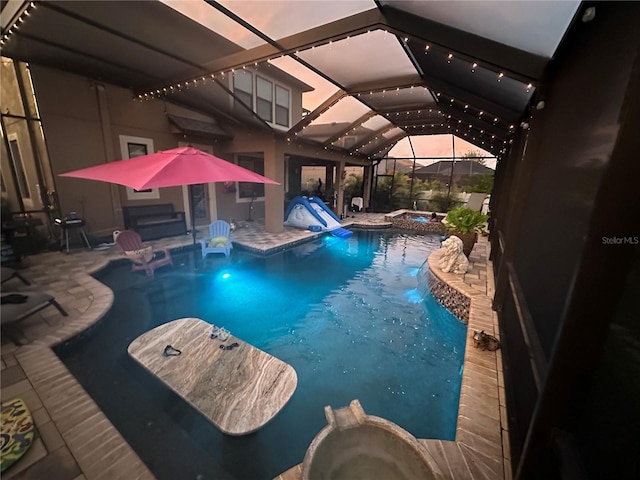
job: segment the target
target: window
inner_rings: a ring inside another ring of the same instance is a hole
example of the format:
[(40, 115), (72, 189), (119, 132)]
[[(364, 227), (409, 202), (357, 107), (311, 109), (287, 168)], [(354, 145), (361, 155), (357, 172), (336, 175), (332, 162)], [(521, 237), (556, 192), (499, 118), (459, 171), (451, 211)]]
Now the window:
[(270, 124), (285, 127), (290, 127), (290, 111), (291, 97), (290, 90), (282, 86), (274, 84), (274, 82), (258, 75), (255, 76), (255, 89), (253, 82), (253, 73), (244, 69), (234, 72), (233, 77), (233, 86), (235, 98), (235, 109), (239, 108), (238, 101), (240, 101), (257, 114), (261, 119)]
[[(143, 156), (148, 154), (147, 144), (142, 143), (138, 143), (128, 142), (127, 144), (128, 154), (128, 158), (134, 158), (139, 156)], [(137, 193), (147, 193), (152, 192), (152, 189), (137, 190), (133, 189)]]
[(16, 174), (19, 193), (22, 199), (30, 201), (31, 199), (31, 194), (27, 177), (19, 146), (18, 140), (16, 134), (11, 134), (8, 136), (11, 160)]
[[(119, 136), (122, 159), (126, 159), (148, 154), (154, 152), (153, 140), (146, 138), (121, 135)], [(137, 190), (127, 187), (127, 198), (130, 200), (136, 200), (159, 199), (160, 197), (158, 189)]]
[(234, 92), (237, 100), (239, 100), (252, 110), (253, 110), (253, 77), (252, 73), (242, 70), (238, 70), (233, 74)]
[[(238, 185), (237, 195), (240, 200), (245, 199), (249, 200), (264, 197), (264, 184), (260, 183), (244, 182), (239, 182)], [(238, 165), (261, 175), (264, 175), (264, 160), (262, 156), (238, 155), (237, 160)]]
[(273, 83), (259, 76), (256, 76), (256, 113), (264, 120), (270, 123), (273, 121)]
[(128, 153), (128, 158), (133, 158), (139, 156), (147, 155), (149, 153), (147, 149), (147, 144), (129, 142), (127, 143)]
[(356, 145), (357, 140), (357, 136), (356, 136), (347, 135), (343, 137), (342, 142), (342, 146), (345, 148), (350, 149)]
[(282, 126), (289, 127), (289, 105), (290, 107), (289, 91), (282, 87), (276, 85), (275, 89), (276, 95), (275, 118), (275, 123)]

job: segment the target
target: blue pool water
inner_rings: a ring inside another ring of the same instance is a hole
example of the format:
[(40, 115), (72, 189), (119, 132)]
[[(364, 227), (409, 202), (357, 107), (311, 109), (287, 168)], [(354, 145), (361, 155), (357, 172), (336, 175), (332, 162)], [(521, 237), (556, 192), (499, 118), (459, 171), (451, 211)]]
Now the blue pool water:
[[(429, 296), (423, 299), (417, 291), (416, 273), (431, 251), (439, 246), (439, 236), (408, 235), (391, 231), (359, 231), (346, 241), (328, 236), (269, 257), (258, 257), (236, 249), (230, 258), (214, 257), (195, 272), (189, 270), (190, 258), (182, 257), (183, 266), (161, 271), (154, 282), (130, 273), (127, 264), (109, 269), (99, 278), (116, 291), (116, 301), (111, 313), (88, 338), (57, 351), (158, 478), (190, 478), (185, 469), (201, 478), (270, 479), (301, 461), (312, 438), (325, 424), (323, 406), (341, 407), (358, 398), (367, 413), (385, 417), (421, 438), (454, 439), (466, 332), (466, 326)], [(295, 367), (299, 386), (288, 404), (269, 424), (255, 434), (238, 438), (225, 436), (134, 364), (126, 355), (126, 347), (137, 335), (172, 319), (192, 316), (229, 329), (233, 334)], [(166, 453), (167, 444), (180, 460), (178, 471), (173, 471)]]

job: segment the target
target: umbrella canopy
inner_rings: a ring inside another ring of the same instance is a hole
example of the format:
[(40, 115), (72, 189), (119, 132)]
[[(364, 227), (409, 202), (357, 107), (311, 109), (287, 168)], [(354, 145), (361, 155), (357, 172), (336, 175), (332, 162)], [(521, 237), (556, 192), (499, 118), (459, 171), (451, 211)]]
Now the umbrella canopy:
[[(278, 182), (205, 152), (192, 147), (180, 147), (168, 150), (60, 174), (59, 176), (87, 179), (120, 184), (137, 190), (208, 183), (227, 182), (249, 182), (279, 185)], [(192, 233), (194, 248), (196, 244), (195, 208), (191, 208)]]
[(120, 184), (139, 190), (196, 184), (222, 182), (249, 182), (279, 185), (278, 182), (205, 152), (192, 147), (181, 147), (168, 150), (60, 174), (60, 176), (88, 179)]

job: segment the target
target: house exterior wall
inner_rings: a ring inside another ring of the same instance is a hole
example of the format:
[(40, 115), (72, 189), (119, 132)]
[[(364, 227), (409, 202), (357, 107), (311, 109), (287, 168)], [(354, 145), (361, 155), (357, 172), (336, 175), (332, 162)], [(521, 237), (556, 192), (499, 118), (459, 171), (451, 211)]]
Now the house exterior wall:
[(172, 133), (161, 102), (142, 102), (132, 101), (132, 93), (127, 89), (101, 83), (46, 67), (32, 66), (33, 83), (38, 101), (61, 210), (64, 215), (73, 210), (87, 221), (88, 230), (95, 235), (104, 235), (124, 226), (121, 219), (121, 207), (125, 205), (142, 205), (152, 203), (173, 203), (176, 210), (184, 210), (181, 187), (160, 189), (158, 200), (128, 200), (126, 188), (96, 181), (59, 177), (61, 173), (121, 159), (120, 135), (148, 138), (153, 141), (154, 151), (176, 147), (177, 143), (176, 136)]
[[(159, 188), (156, 198), (132, 198), (132, 191), (122, 186), (87, 180), (59, 177), (61, 173), (118, 160), (128, 156), (121, 148), (121, 136), (133, 137), (152, 141), (153, 151), (174, 148), (181, 142), (211, 145), (214, 155), (235, 163), (239, 154), (257, 155), (264, 159), (265, 175), (279, 182), (277, 186), (265, 186), (265, 197), (254, 200), (251, 215), (254, 219), (264, 218), (267, 231), (277, 232), (283, 229), (286, 156), (295, 155), (318, 159), (322, 163), (337, 165), (346, 161), (357, 163), (350, 155), (318, 149), (318, 147), (292, 142), (276, 129), (276, 133), (250, 125), (221, 124), (233, 137), (224, 141), (182, 134), (170, 123), (165, 113), (172, 113), (206, 121), (207, 117), (183, 107), (154, 99), (148, 101), (135, 99), (131, 90), (47, 67), (33, 65), (32, 69), (33, 81), (42, 119), (53, 176), (53, 186), (58, 196), (62, 215), (74, 211), (87, 222), (87, 230), (97, 236), (107, 236), (114, 230), (123, 228), (122, 206), (161, 203), (172, 203), (177, 211), (189, 211), (183, 187)], [(249, 217), (249, 200), (216, 184), (208, 190), (212, 197), (210, 204), (214, 206), (210, 219), (243, 220)], [(295, 124), (302, 116), (302, 90), (300, 86), (290, 86), (290, 124)], [(259, 75), (285, 86), (282, 79), (260, 70)], [(227, 77), (227, 86), (231, 88), (231, 79)]]
[(63, 215), (75, 210), (80, 217), (86, 219), (90, 231), (116, 227), (117, 223), (112, 203), (112, 195), (109, 184), (61, 178), (57, 174), (84, 167), (106, 162), (104, 145), (100, 125), (100, 117), (95, 93), (87, 80), (53, 70), (32, 66), (32, 75), (51, 163), (60, 209)]
[[(265, 196), (256, 198), (252, 203), (249, 198), (241, 199), (237, 196), (237, 192), (227, 193), (221, 188), (217, 188), (218, 217), (224, 219), (246, 220), (249, 216), (249, 210), (252, 205), (251, 219), (264, 218), (266, 232), (277, 233), (284, 230), (284, 211), (285, 161), (282, 138), (269, 132), (257, 130), (244, 129), (243, 131), (236, 131), (232, 140), (221, 143), (216, 153), (220, 157), (235, 163), (238, 155), (255, 156), (264, 160), (264, 176), (277, 181), (280, 185), (264, 185)], [(236, 202), (230, 202), (225, 199), (232, 195)]]

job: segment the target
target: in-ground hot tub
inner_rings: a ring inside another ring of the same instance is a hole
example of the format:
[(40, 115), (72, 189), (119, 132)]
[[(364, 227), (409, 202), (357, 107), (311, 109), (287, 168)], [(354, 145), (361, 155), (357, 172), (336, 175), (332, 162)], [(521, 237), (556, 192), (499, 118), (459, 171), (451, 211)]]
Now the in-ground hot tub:
[(429, 222), (432, 212), (420, 212), (416, 211), (400, 210), (387, 215), (386, 214), (386, 219), (391, 221), (394, 227), (409, 230), (413, 230), (422, 233), (432, 233), (447, 234), (447, 226), (441, 221), (447, 216), (444, 214), (436, 214), (440, 221), (436, 222)]
[(325, 406), (325, 413), (328, 423), (313, 440), (306, 453), (303, 464), (303, 480), (364, 480), (373, 479), (396, 480), (419, 480), (442, 479), (442, 475), (434, 460), (417, 439), (396, 424), (382, 418), (365, 414), (358, 400), (353, 400), (348, 407), (336, 410)]

